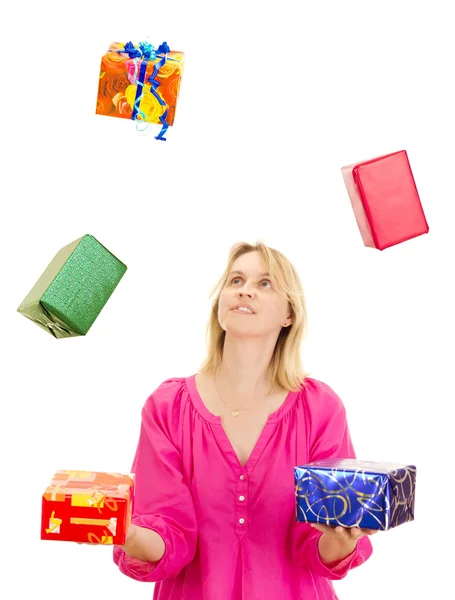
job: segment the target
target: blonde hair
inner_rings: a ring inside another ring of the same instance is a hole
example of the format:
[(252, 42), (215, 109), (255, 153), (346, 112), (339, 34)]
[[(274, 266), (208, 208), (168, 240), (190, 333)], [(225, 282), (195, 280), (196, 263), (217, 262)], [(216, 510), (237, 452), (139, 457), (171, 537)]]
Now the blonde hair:
[(302, 342), (307, 330), (307, 313), (303, 289), (298, 275), (294, 267), (283, 254), (261, 242), (254, 244), (240, 242), (233, 245), (230, 251), (226, 268), (223, 274), (213, 288), (209, 297), (214, 297), (212, 304), (212, 310), (207, 325), (207, 355), (200, 368), (200, 372), (215, 373), (221, 365), (225, 336), (225, 332), (219, 323), (218, 312), (220, 294), (226, 283), (233, 264), (240, 256), (255, 251), (259, 253), (272, 279), (275, 289), (286, 297), (290, 304), (293, 321), (290, 326), (282, 328), (279, 334), (272, 358), (269, 365), (269, 375), (275, 386), (291, 391), (297, 391), (303, 384), (307, 375), (303, 369), (300, 352)]

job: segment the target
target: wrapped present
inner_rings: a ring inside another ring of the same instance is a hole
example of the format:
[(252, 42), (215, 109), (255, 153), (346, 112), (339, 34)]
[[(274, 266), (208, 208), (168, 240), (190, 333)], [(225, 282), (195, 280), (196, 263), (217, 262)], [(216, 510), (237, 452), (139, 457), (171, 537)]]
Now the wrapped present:
[(423, 210), (406, 151), (404, 150), (370, 160), (349, 165), (342, 168), (342, 173), (358, 226), (365, 246), (381, 250), (429, 232), (429, 228)]
[(327, 459), (300, 466), (294, 468), (296, 503), (296, 516), (298, 522), (319, 523), (331, 526), (358, 527), (379, 530), (387, 530), (414, 519), (416, 472), (416, 466), (347, 459)]
[(143, 41), (136, 45), (129, 43), (112, 43), (106, 54), (102, 57), (96, 110), (97, 114), (135, 120), (147, 123), (161, 123), (162, 127), (156, 139), (165, 140), (164, 135), (169, 126), (173, 125), (184, 63), (184, 56), (182, 52), (171, 51), (165, 42), (155, 49), (153, 45)]
[(92, 236), (85, 235), (60, 250), (56, 255), (16, 311), (30, 319), (57, 338), (61, 338), (85, 335), (96, 319), (126, 271), (127, 267)]
[(131, 521), (134, 497), (134, 474), (126, 475), (115, 473), (72, 471), (58, 471), (44, 493), (42, 502), (41, 540), (70, 541), (95, 544), (120, 545), (125, 543), (127, 531)]

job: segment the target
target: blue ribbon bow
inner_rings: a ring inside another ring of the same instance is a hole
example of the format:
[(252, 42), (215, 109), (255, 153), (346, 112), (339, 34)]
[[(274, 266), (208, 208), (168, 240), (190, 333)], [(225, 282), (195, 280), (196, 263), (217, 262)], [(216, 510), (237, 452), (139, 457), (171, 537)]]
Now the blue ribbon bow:
[(120, 53), (127, 53), (129, 57), (136, 60), (142, 59), (141, 67), (137, 81), (137, 87), (132, 116), (132, 120), (138, 120), (138, 114), (140, 114), (145, 122), (145, 114), (139, 109), (140, 101), (143, 95), (143, 90), (148, 60), (153, 60), (160, 59), (154, 66), (153, 74), (147, 79), (147, 83), (150, 83), (150, 91), (158, 101), (160, 105), (165, 107), (164, 113), (159, 117), (162, 124), (162, 129), (154, 139), (166, 141), (165, 134), (169, 126), (166, 120), (168, 113), (168, 109), (166, 103), (156, 91), (160, 83), (156, 78), (161, 67), (166, 63), (167, 55), (171, 50), (165, 41), (156, 49), (152, 44), (145, 42), (140, 42), (138, 49), (131, 41), (126, 43), (122, 50), (116, 50)]

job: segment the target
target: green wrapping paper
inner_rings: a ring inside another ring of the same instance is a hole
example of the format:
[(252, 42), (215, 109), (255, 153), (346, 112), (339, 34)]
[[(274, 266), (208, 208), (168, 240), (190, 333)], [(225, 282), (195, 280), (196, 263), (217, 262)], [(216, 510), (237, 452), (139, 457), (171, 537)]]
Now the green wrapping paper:
[(57, 338), (63, 338), (85, 335), (96, 319), (128, 268), (91, 235), (84, 235), (59, 251), (21, 304), (16, 310), (31, 320)]

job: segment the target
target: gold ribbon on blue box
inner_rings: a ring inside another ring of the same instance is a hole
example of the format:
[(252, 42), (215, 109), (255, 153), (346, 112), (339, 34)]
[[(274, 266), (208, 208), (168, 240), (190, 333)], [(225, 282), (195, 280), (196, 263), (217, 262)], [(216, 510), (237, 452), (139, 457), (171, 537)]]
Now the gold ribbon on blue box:
[(390, 463), (383, 463), (353, 459), (326, 459), (294, 467), (296, 506), (296, 517), (298, 522), (319, 523), (331, 526), (358, 527), (379, 530), (387, 530), (414, 519), (416, 472), (416, 466)]

